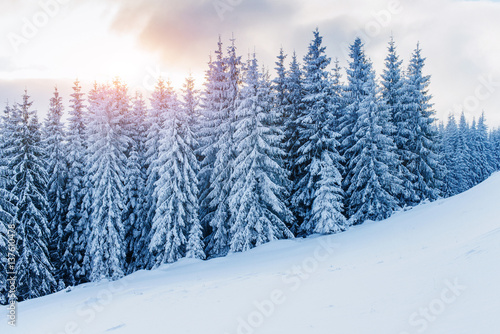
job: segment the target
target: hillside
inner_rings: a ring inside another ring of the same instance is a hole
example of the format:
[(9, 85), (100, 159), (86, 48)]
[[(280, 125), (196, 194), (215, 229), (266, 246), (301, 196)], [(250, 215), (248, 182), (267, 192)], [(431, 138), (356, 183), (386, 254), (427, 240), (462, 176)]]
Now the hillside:
[(7, 326), (5, 307), (1, 311), (0, 333), (4, 334), (17, 333), (35, 334), (90, 333), (134, 334), (138, 333), (207, 334), (259, 333), (266, 334), (324, 334), (328, 333), (353, 334), (473, 333), (484, 334), (497, 333), (500, 328), (500, 207), (500, 173), (496, 173), (485, 182), (458, 196), (419, 206), (407, 212), (401, 212), (382, 222), (368, 222), (341, 234), (275, 242), (247, 252), (205, 261), (184, 260), (157, 270), (137, 272), (117, 282), (81, 285), (71, 290), (20, 303), (18, 307), (18, 327)]

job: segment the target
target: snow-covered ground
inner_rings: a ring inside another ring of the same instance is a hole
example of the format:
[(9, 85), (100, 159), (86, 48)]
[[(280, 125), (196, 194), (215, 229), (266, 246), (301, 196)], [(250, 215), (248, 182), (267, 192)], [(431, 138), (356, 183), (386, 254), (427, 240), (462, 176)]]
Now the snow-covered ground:
[(5, 307), (2, 311), (0, 333), (58, 334), (89, 333), (134, 334), (138, 333), (207, 334), (259, 333), (280, 334), (330, 333), (351, 334), (411, 334), (415, 333), (478, 334), (500, 334), (500, 173), (495, 173), (490, 179), (461, 195), (420, 206), (406, 212), (401, 212), (382, 222), (369, 222), (342, 234), (275, 242), (244, 253), (202, 262), (186, 260), (152, 271), (139, 271), (119, 281), (84, 285), (41, 298), (19, 303), (17, 327), (8, 327)]

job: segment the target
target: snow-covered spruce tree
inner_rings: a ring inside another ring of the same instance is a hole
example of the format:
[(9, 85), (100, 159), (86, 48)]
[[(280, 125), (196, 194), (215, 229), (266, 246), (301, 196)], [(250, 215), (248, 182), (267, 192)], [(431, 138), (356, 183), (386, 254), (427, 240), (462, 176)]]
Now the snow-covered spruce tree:
[(63, 111), (62, 99), (56, 87), (53, 96), (50, 100), (50, 105), (44, 127), (42, 132), (43, 138), (43, 143), (46, 153), (46, 167), (48, 175), (47, 192), (47, 197), (49, 205), (48, 212), (48, 221), (51, 234), (49, 246), (51, 261), (55, 268), (55, 277), (58, 281), (59, 289), (65, 288), (66, 283), (71, 284), (72, 278), (72, 264), (63, 260), (67, 248), (66, 221), (68, 202), (67, 194), (68, 172), (68, 168), (66, 144), (66, 135), (62, 121)]
[[(296, 162), (299, 156), (298, 151), (303, 143), (299, 135), (299, 126), (298, 119), (304, 112), (304, 106), (303, 99), (304, 95), (303, 82), (303, 75), (300, 64), (297, 59), (296, 53), (294, 53), (290, 64), (290, 68), (287, 74), (285, 83), (286, 89), (286, 100), (284, 108), (284, 148), (286, 156), (285, 167), (289, 172), (289, 179), (292, 181), (291, 186), (293, 191), (293, 186), (296, 180), (300, 179), (304, 172)], [(295, 218), (294, 222), (290, 228), (293, 234), (297, 234), (299, 226), (301, 222), (298, 213), (300, 208), (295, 207), (291, 202), (290, 207)]]
[(397, 162), (396, 147), (391, 137), (387, 133), (387, 129), (391, 127), (389, 110), (384, 102), (378, 98), (378, 89), (375, 79), (375, 73), (368, 60), (366, 78), (361, 80), (365, 83), (363, 97), (359, 103), (357, 111), (358, 117), (353, 129), (355, 144), (345, 152), (351, 157), (347, 166), (349, 173), (349, 183), (346, 194), (347, 209), (349, 218), (351, 224), (360, 224), (367, 220), (381, 220), (389, 217), (398, 206), (397, 194), (399, 194), (401, 181), (397, 176), (398, 172), (392, 168)]
[(17, 214), (16, 218), (17, 222), (16, 231), (18, 235), (18, 251), (19, 257), (16, 262), (17, 284), (17, 291), (19, 300), (25, 300), (42, 296), (55, 291), (57, 285), (54, 275), (54, 269), (50, 261), (48, 246), (50, 232), (47, 219), (49, 207), (46, 190), (48, 177), (44, 160), (45, 154), (41, 140), (41, 132), (39, 123), (37, 118), (36, 111), (30, 110), (32, 104), (25, 90), (22, 103), (18, 104), (19, 120), (16, 127), (12, 149), (13, 154), (8, 167), (14, 174), (14, 182), (12, 192), (16, 197)]
[(447, 167), (445, 161), (445, 155), (446, 145), (445, 140), (446, 128), (445, 124), (443, 120), (439, 120), (437, 127), (437, 150), (439, 155), (441, 159), (440, 168), (441, 166), (441, 175), (442, 181), (440, 190), (443, 197), (445, 197), (447, 193), (446, 179), (448, 172)]
[(382, 76), (382, 95), (383, 101), (389, 109), (390, 119), (393, 126), (386, 130), (393, 130), (392, 134), (386, 131), (384, 132), (392, 137), (397, 147), (396, 153), (399, 161), (393, 167), (398, 169), (398, 176), (402, 182), (402, 193), (397, 195), (400, 206), (410, 205), (418, 200), (414, 191), (412, 182), (415, 176), (410, 173), (404, 161), (408, 161), (413, 154), (407, 147), (408, 141), (411, 135), (411, 127), (409, 123), (410, 120), (403, 105), (403, 99), (405, 79), (401, 68), (402, 62), (397, 54), (395, 43), (392, 36), (388, 47), (388, 54), (385, 60), (385, 67)]
[(492, 164), (495, 170), (500, 170), (500, 128), (497, 128), (491, 132), (489, 137), (490, 145), (491, 148), (493, 152), (492, 155), (492, 160), (493, 160)]
[(466, 132), (466, 137), (468, 142), (469, 152), (469, 173), (470, 171), (469, 179), (471, 183), (471, 187), (481, 182), (480, 177), (483, 172), (478, 149), (476, 139), (476, 131), (477, 127), (475, 118), (473, 118), (472, 123), (468, 128)]
[(472, 155), (473, 163), (472, 165), (475, 176), (475, 184), (478, 184), (488, 178), (494, 170), (494, 167), (492, 161), (492, 151), (488, 137), (488, 129), (486, 124), (484, 112), (483, 112), (478, 120), (477, 124), (474, 124), (471, 129), (470, 136), (471, 136), (470, 141), (472, 146), (473, 156)]
[(286, 116), (284, 109), (287, 103), (287, 95), (288, 95), (286, 82), (287, 80), (287, 71), (285, 65), (285, 61), (287, 56), (284, 52), (282, 47), (275, 63), (276, 67), (275, 68), (277, 76), (272, 80), (275, 97), (275, 103), (276, 107), (280, 110), (284, 120)]
[(350, 56), (349, 65), (347, 69), (347, 83), (344, 88), (343, 97), (345, 108), (340, 119), (339, 126), (341, 136), (340, 141), (341, 145), (339, 150), (344, 159), (343, 165), (347, 167), (343, 169), (343, 188), (345, 191), (350, 187), (352, 174), (348, 167), (353, 159), (353, 152), (349, 151), (357, 142), (354, 127), (357, 122), (361, 102), (367, 94), (365, 87), (369, 78), (369, 74), (371, 70), (371, 66), (364, 52), (364, 46), (360, 38), (356, 38), (354, 42), (350, 47)]
[(492, 163), (496, 171), (500, 171), (500, 128), (491, 131), (489, 137), (490, 145), (493, 152), (492, 153)]
[(15, 107), (11, 107), (7, 102), (0, 118), (0, 124), (2, 131), (0, 134), (0, 149), (2, 149), (0, 157), (0, 164), (5, 166), (10, 158), (7, 156), (8, 146), (12, 144), (14, 139), (13, 136), (19, 117), (14, 117), (16, 112), (18, 112)]
[[(326, 138), (327, 132), (323, 132), (324, 138), (314, 137), (312, 139), (320, 140), (316, 147), (322, 150), (321, 160), (317, 159), (314, 162), (318, 164), (319, 178), (318, 185), (312, 207), (311, 218), (308, 223), (314, 222), (315, 226), (313, 232), (322, 234), (331, 233), (337, 233), (346, 229), (348, 224), (345, 218), (343, 205), (344, 199), (344, 193), (342, 187), (342, 159), (338, 151), (340, 144), (336, 139), (340, 137), (339, 130), (339, 122), (344, 106), (344, 101), (342, 97), (342, 88), (339, 63), (336, 60), (331, 85), (332, 88), (330, 101), (332, 109), (329, 119), (325, 123), (332, 134), (332, 138)], [(311, 170), (317, 169), (312, 165)]]
[(235, 42), (233, 38), (231, 46), (228, 47), (228, 54), (223, 61), (226, 67), (225, 77), (221, 91), (224, 92), (221, 109), (219, 109), (220, 124), (218, 128), (219, 133), (216, 141), (214, 145), (216, 149), (215, 158), (211, 175), (209, 191), (207, 198), (209, 202), (210, 219), (211, 234), (209, 235), (206, 250), (208, 256), (218, 256), (225, 255), (229, 249), (230, 214), (229, 203), (229, 195), (233, 185), (232, 177), (234, 166), (235, 152), (235, 148), (233, 140), (236, 102), (241, 81), (241, 57), (236, 54)]
[(14, 148), (16, 141), (15, 135), (19, 125), (20, 119), (20, 112), (16, 105), (14, 107), (7, 104), (0, 119), (1, 128), (0, 139), (0, 168), (3, 168), (3, 175), (5, 183), (3, 188), (10, 191), (13, 187), (14, 175), (14, 171), (8, 168), (10, 162), (17, 153)]
[[(12, 268), (9, 268), (8, 257), (8, 253), (13, 250), (8, 248), (8, 242), (9, 236), (15, 240), (16, 236), (12, 234), (12, 225), (15, 227), (17, 223), (15, 219), (17, 213), (15, 203), (17, 199), (13, 195), (10, 190), (12, 189), (12, 181), (11, 172), (8, 168), (9, 157), (13, 154), (11, 144), (14, 138), (15, 120), (12, 114), (11, 108), (7, 105), (3, 116), (0, 123), (0, 305), (6, 305), (8, 300), (8, 294), (7, 281), (8, 277), (7, 272), (13, 272)], [(16, 256), (18, 254), (12, 253)]]
[(67, 154), (68, 172), (67, 195), (68, 205), (66, 219), (66, 226), (63, 232), (63, 240), (65, 240), (65, 250), (61, 259), (62, 267), (66, 268), (66, 285), (75, 285), (83, 282), (85, 279), (82, 272), (83, 259), (85, 251), (85, 227), (80, 224), (82, 205), (84, 194), (84, 185), (86, 150), (86, 118), (83, 94), (78, 80), (75, 80), (73, 88), (73, 93), (71, 94), (68, 123), (67, 140)]
[(152, 221), (151, 234), (149, 249), (156, 267), (166, 263), (172, 263), (185, 256), (186, 234), (186, 214), (183, 200), (189, 195), (182, 192), (186, 190), (185, 184), (178, 184), (185, 182), (186, 172), (182, 164), (186, 162), (184, 154), (187, 146), (180, 137), (179, 133), (181, 122), (186, 120), (181, 118), (178, 103), (168, 105), (169, 118), (165, 120), (160, 131), (159, 149), (157, 161), (153, 164), (159, 167), (157, 171), (159, 178), (155, 183), (154, 198), (157, 200), (155, 214)]
[[(404, 80), (402, 73), (402, 62), (399, 58), (393, 37), (391, 37), (388, 48), (388, 54), (385, 59), (385, 67), (381, 76), (382, 78), (382, 94), (383, 100), (389, 107), (390, 118), (392, 122), (399, 125), (399, 122), (395, 121), (400, 118), (402, 119), (398, 121), (404, 122), (405, 118), (400, 116), (402, 107), (402, 99)], [(401, 145), (404, 145), (406, 136), (403, 134), (407, 131), (403, 128), (401, 130), (396, 128), (396, 131), (394, 135), (394, 139), (395, 143), (401, 142)], [(403, 122), (401, 126), (405, 125)]]
[(460, 173), (459, 178), (462, 182), (457, 190), (457, 193), (461, 193), (471, 188), (475, 185), (474, 178), (474, 174), (473, 157), (475, 153), (472, 148), (471, 135), (470, 137), (471, 129), (466, 119), (464, 112), (462, 112), (459, 123), (458, 131), (458, 135), (457, 150), (455, 153), (457, 157), (456, 162), (460, 167), (459, 171)]
[(335, 131), (340, 134), (341, 129), (340, 126), (341, 122), (341, 118), (346, 107), (345, 103), (344, 92), (344, 85), (342, 81), (342, 77), (340, 64), (338, 59), (335, 59), (334, 66), (332, 73), (331, 79), (332, 89), (332, 97), (331, 97), (333, 105), (336, 106), (334, 116), (334, 121), (333, 125), (335, 126)]
[(218, 48), (215, 52), (215, 61), (210, 56), (209, 67), (206, 73), (205, 87), (202, 93), (200, 104), (201, 112), (198, 128), (197, 139), (199, 147), (196, 153), (200, 162), (200, 171), (198, 175), (199, 183), (200, 220), (206, 237), (212, 233), (210, 223), (214, 212), (209, 195), (211, 190), (211, 179), (218, 148), (216, 145), (221, 134), (220, 130), (220, 126), (222, 122), (224, 111), (227, 107), (226, 65), (224, 59), (222, 47), (222, 43), (219, 36)]
[[(274, 98), (274, 104), (276, 111), (276, 123), (281, 127), (281, 131), (284, 133), (285, 128), (285, 124), (289, 116), (285, 110), (285, 109), (288, 104), (287, 95), (288, 97), (287, 82), (287, 71), (285, 65), (285, 61), (287, 56), (284, 52), (282, 47), (275, 63), (276, 67), (275, 68), (277, 76), (272, 80), (272, 86)], [(285, 155), (282, 165), (287, 169), (288, 161), (287, 156)], [(282, 139), (282, 148), (286, 150), (286, 139), (283, 134)]]
[[(0, 305), (7, 305), (8, 297), (7, 279), (11, 278), (6, 274), (13, 271), (9, 268), (8, 257), (9, 252), (8, 241), (9, 237), (15, 238), (15, 236), (9, 234), (9, 230), (12, 231), (11, 226), (16, 224), (15, 218), (16, 214), (16, 206), (12, 203), (16, 200), (7, 188), (9, 181), (5, 178), (6, 170), (5, 166), (0, 166), (0, 271)], [(4, 129), (0, 127), (0, 129)]]
[(411, 155), (407, 157), (403, 157), (403, 165), (405, 165), (413, 177), (413, 188), (418, 201), (429, 200), (436, 200), (440, 195), (440, 190), (442, 183), (441, 167), (439, 163), (437, 136), (436, 127), (433, 125), (435, 112), (430, 101), (432, 97), (428, 92), (428, 88), (430, 81), (430, 76), (423, 75), (423, 69), (425, 61), (421, 54), (421, 50), (419, 44), (414, 51), (406, 74), (407, 76), (404, 87), (403, 104), (404, 113), (408, 117), (409, 131), (410, 135), (407, 141), (406, 146)]
[[(113, 80), (111, 91), (112, 98), (114, 106), (113, 107), (117, 113), (121, 116), (120, 121), (119, 128), (122, 135), (129, 137), (133, 137), (137, 129), (134, 128), (133, 117), (131, 113), (131, 103), (127, 85), (121, 81), (118, 77)], [(130, 140), (126, 149), (125, 152), (126, 157), (128, 158), (135, 143), (131, 140)]]
[[(148, 114), (146, 122), (148, 127), (146, 138), (146, 154), (145, 156), (147, 175), (146, 181), (144, 211), (147, 215), (143, 227), (147, 233), (146, 245), (150, 245), (151, 231), (151, 227), (157, 210), (156, 205), (158, 201), (155, 194), (156, 184), (160, 177), (158, 161), (161, 136), (161, 132), (165, 121), (169, 118), (174, 102), (174, 91), (169, 82), (166, 84), (164, 80), (160, 78), (150, 99), (151, 103), (151, 108)], [(148, 252), (145, 259), (146, 268), (150, 268), (155, 265), (155, 258)]]
[(89, 145), (88, 170), (89, 182), (92, 188), (91, 201), (91, 210), (89, 231), (85, 257), (88, 265), (89, 281), (97, 281), (108, 278), (114, 280), (122, 277), (124, 273), (125, 248), (124, 243), (124, 228), (122, 218), (125, 203), (124, 186), (126, 159), (125, 152), (129, 143), (129, 138), (123, 135), (121, 115), (116, 108), (112, 90), (109, 86), (100, 86), (96, 95), (88, 102), (92, 118), (89, 124), (89, 136), (88, 141)]
[[(290, 172), (292, 163), (288, 148), (290, 142), (293, 135), (293, 126), (291, 123), (296, 121), (296, 118), (292, 121), (294, 117), (289, 98), (290, 97), (288, 87), (288, 73), (285, 66), (285, 60), (287, 56), (281, 48), (275, 64), (275, 68), (277, 75), (272, 81), (272, 90), (274, 98), (274, 122), (273, 126), (281, 132), (281, 147), (284, 154), (279, 160), (280, 166), (286, 170), (288, 175), (287, 189), (287, 193), (290, 194), (294, 183), (290, 181)], [(292, 233), (297, 230), (297, 222), (293, 214), (286, 223), (289, 228), (293, 230)], [(287, 208), (291, 208), (289, 195), (285, 199)], [(288, 122), (290, 126), (290, 138), (287, 137), (287, 126)]]
[(478, 126), (483, 127), (484, 134), (487, 139), (487, 135), (484, 120), (481, 120), (477, 126), (474, 121), (470, 127), (463, 112), (458, 126), (453, 115), (450, 115), (443, 137), (443, 151), (442, 155), (445, 166), (446, 173), (444, 177), (445, 185), (444, 187), (446, 196), (452, 196), (463, 192), (469, 189), (489, 176), (493, 170), (487, 160), (489, 148), (489, 143), (481, 140), (478, 131)]
[(82, 249), (83, 258), (81, 267), (76, 274), (80, 279), (81, 282), (88, 282), (90, 273), (90, 257), (86, 256), (89, 239), (91, 231), (92, 200), (93, 188), (92, 174), (90, 172), (93, 162), (91, 159), (93, 152), (91, 151), (89, 137), (95, 134), (95, 129), (87, 126), (96, 120), (96, 113), (97, 107), (102, 99), (102, 89), (95, 81), (92, 88), (89, 92), (87, 100), (88, 104), (85, 112), (82, 116), (84, 121), (84, 135), (85, 140), (84, 147), (84, 173), (82, 179), (82, 200), (79, 217), (78, 226), (82, 231), (80, 246), (76, 246)]
[(147, 212), (144, 212), (146, 172), (145, 159), (146, 147), (145, 143), (147, 129), (146, 124), (147, 108), (141, 93), (136, 93), (129, 115), (128, 123), (129, 127), (130, 145), (128, 151), (129, 155), (127, 161), (127, 166), (125, 174), (125, 196), (126, 200), (123, 218), (125, 231), (127, 273), (131, 273), (137, 270), (144, 269), (148, 266), (144, 260), (147, 258), (148, 236), (149, 231), (145, 228), (144, 222), (147, 216)]
[(174, 262), (186, 255), (189, 236), (198, 237), (194, 245), (197, 249), (191, 249), (193, 254), (203, 258), (202, 253), (195, 254), (193, 253), (200, 250), (201, 242), (200, 227), (198, 217), (198, 193), (196, 172), (198, 168), (198, 162), (192, 149), (193, 141), (192, 131), (189, 127), (189, 118), (182, 107), (175, 99), (169, 110), (169, 117), (165, 122), (161, 132), (160, 149), (157, 163), (159, 176), (159, 180), (155, 183), (156, 213), (154, 217), (151, 232), (151, 241), (148, 247), (154, 258), (155, 267), (168, 263)]
[(458, 193), (462, 187), (463, 179), (462, 181), (463, 172), (461, 172), (462, 167), (464, 164), (463, 156), (459, 153), (459, 145), (458, 127), (454, 115), (450, 113), (447, 124), (442, 135), (441, 154), (445, 168), (445, 174), (443, 178), (444, 185), (443, 187), (444, 195), (448, 196), (452, 196)]
[(316, 30), (308, 52), (304, 59), (304, 80), (303, 84), (304, 94), (303, 100), (304, 106), (304, 112), (297, 118), (299, 140), (301, 145), (298, 149), (298, 155), (295, 165), (302, 172), (299, 179), (295, 180), (292, 197), (292, 204), (302, 223), (300, 227), (300, 233), (306, 235), (317, 233), (336, 233), (346, 229), (346, 222), (343, 212), (343, 193), (341, 185), (342, 179), (340, 171), (341, 157), (337, 149), (339, 144), (337, 140), (339, 135), (335, 130), (337, 126), (338, 105), (334, 103), (332, 85), (327, 68), (332, 60), (325, 55), (325, 48), (318, 30)]
[(249, 62), (235, 115), (237, 120), (235, 126), (234, 142), (236, 149), (236, 156), (233, 174), (234, 184), (229, 197), (229, 207), (231, 211), (230, 252), (245, 251), (254, 247), (274, 240), (294, 237), (285, 224), (291, 219), (292, 215), (286, 204), (288, 177), (286, 170), (280, 165), (284, 154), (281, 147), (282, 132), (277, 126), (278, 111), (273, 105), (273, 97), (269, 80), (266, 74), (259, 74), (257, 61), (255, 55)]
[[(187, 236), (186, 257), (193, 258), (204, 259), (206, 256), (204, 251), (203, 230), (199, 217), (200, 211), (199, 199), (198, 177), (200, 170), (200, 163), (195, 153), (199, 147), (199, 145), (195, 137), (195, 131), (199, 129), (200, 116), (198, 107), (199, 103), (199, 93), (195, 88), (195, 83), (194, 78), (190, 75), (186, 80), (183, 90), (183, 98), (181, 103), (182, 115), (185, 119), (181, 134), (184, 141), (192, 151), (188, 153), (191, 169), (195, 171), (194, 179), (191, 178), (188, 191), (195, 195), (195, 200), (191, 200), (192, 213), (187, 225)], [(193, 154), (196, 159), (193, 160)]]
[[(199, 128), (200, 116), (199, 103), (200, 105), (199, 92), (195, 86), (195, 80), (191, 73), (186, 79), (182, 89), (183, 95), (181, 105), (186, 115), (189, 127), (193, 133)], [(192, 149), (197, 150), (199, 145), (197, 141), (193, 137)]]

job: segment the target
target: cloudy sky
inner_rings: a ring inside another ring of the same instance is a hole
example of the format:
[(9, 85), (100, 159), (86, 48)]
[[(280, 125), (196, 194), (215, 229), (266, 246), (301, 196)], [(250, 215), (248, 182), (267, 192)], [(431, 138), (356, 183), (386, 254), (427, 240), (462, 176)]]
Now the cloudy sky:
[(93, 81), (109, 81), (118, 76), (127, 82), (131, 91), (140, 90), (148, 95), (158, 75), (170, 78), (174, 86), (181, 87), (184, 77), (191, 72), (201, 85), (210, 53), (215, 49), (219, 34), (227, 45), (233, 34), (239, 51), (244, 57), (255, 50), (262, 64), (271, 69), (281, 46), (289, 55), (295, 50), (301, 58), (305, 53), (314, 29), (318, 27), (323, 36), (328, 55), (339, 60), (343, 67), (347, 66), (347, 48), (357, 35), (361, 37), (378, 73), (382, 70), (388, 41), (392, 33), (406, 65), (418, 41), (427, 59), (426, 73), (432, 75), (431, 88), (438, 117), (444, 120), (451, 111), (457, 114), (464, 110), (468, 118), (478, 117), (484, 108), (490, 126), (500, 126), (500, 1), (489, 0), (470, 1), (458, 0), (244, 0), (32, 0), (3, 0), (0, 5), (0, 98), (2, 103), (18, 101), (25, 87), (35, 100), (35, 107), (43, 114), (47, 108), (49, 99), (55, 85), (67, 98), (74, 78), (79, 78), (87, 91)]

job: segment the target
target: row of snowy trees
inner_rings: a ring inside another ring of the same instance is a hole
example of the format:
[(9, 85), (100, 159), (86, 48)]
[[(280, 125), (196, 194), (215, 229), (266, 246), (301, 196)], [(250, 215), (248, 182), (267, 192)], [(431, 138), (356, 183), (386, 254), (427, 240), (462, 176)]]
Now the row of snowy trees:
[(470, 127), (463, 118), (458, 128), (452, 116), (446, 126), (437, 127), (428, 91), (429, 77), (423, 74), (424, 60), (419, 47), (413, 52), (408, 68), (404, 69), (391, 39), (380, 84), (359, 38), (351, 46), (346, 82), (342, 80), (340, 65), (327, 57), (320, 33), (316, 32), (301, 66), (294, 53), (287, 69), (285, 53), (281, 50), (276, 63), (277, 75), (272, 79), (267, 71), (259, 66), (255, 54), (243, 63), (233, 40), (225, 53), (221, 40), (209, 63), (204, 90), (199, 94), (192, 78), (188, 78), (179, 96), (169, 84), (160, 79), (150, 100), (150, 109), (140, 94), (130, 97), (126, 86), (117, 80), (110, 85), (95, 85), (85, 99), (78, 81), (73, 86), (67, 121), (64, 125), (62, 100), (56, 88), (44, 124), (40, 125), (26, 92), (21, 103), (6, 107), (1, 123), (0, 146), (0, 303), (6, 303), (7, 226), (15, 224), (17, 246), (16, 263), (18, 296), (21, 300), (36, 297), (82, 282), (115, 279), (140, 269), (149, 269), (187, 257), (202, 259), (246, 250), (273, 240), (345, 231), (350, 225), (389, 217), (395, 210), (466, 190), (500, 167), (500, 131), (488, 133), (483, 116)]
[(441, 123), (439, 126), (439, 132), (441, 139), (441, 155), (446, 172), (444, 185), (445, 183), (444, 194), (447, 196), (452, 196), (463, 192), (486, 179), (493, 172), (500, 169), (499, 144), (500, 146), (500, 128), (489, 133), (485, 121), (484, 112), (477, 121), (473, 120), (472, 125), (468, 123), (463, 112), (458, 125), (454, 115), (450, 115), (446, 125)]

